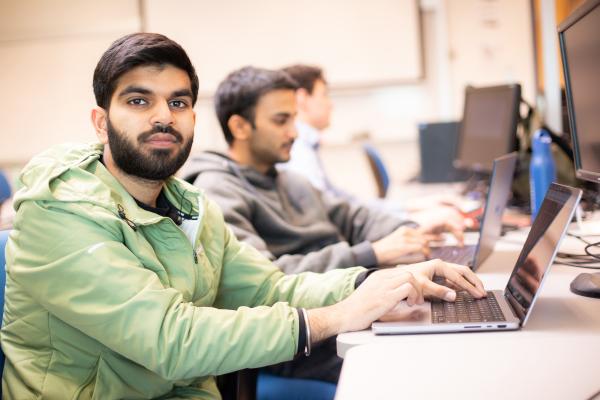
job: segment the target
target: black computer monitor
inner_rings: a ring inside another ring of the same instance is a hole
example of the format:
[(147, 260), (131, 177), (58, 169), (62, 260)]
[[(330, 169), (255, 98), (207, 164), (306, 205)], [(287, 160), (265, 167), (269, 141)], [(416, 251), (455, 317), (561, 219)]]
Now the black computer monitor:
[(494, 159), (505, 154), (512, 152), (516, 147), (516, 130), (518, 121), (521, 90), (519, 83), (498, 86), (482, 87), (466, 87), (463, 116), (460, 127), (457, 153), (455, 158), (454, 165), (459, 168), (463, 168), (478, 172), (491, 172)]
[(419, 178), (421, 183), (431, 183), (465, 181), (469, 178), (469, 172), (457, 169), (453, 165), (454, 158), (456, 153), (460, 123), (455, 121), (449, 122), (440, 122), (422, 123), (418, 124), (420, 157), (420, 165), (421, 165)]
[(569, 122), (573, 146), (576, 174), (579, 178), (596, 182), (600, 182), (600, 14), (600, 1), (587, 1), (564, 21), (558, 28), (560, 45), (564, 71)]
[[(600, 182), (600, 73), (600, 5), (600, 0), (591, 0), (584, 3), (569, 16), (558, 28), (559, 40), (565, 80), (568, 116), (572, 139), (576, 174), (579, 178), (595, 182)], [(585, 273), (579, 275), (571, 284), (571, 290), (576, 294), (593, 297), (600, 297), (600, 274), (589, 274)]]

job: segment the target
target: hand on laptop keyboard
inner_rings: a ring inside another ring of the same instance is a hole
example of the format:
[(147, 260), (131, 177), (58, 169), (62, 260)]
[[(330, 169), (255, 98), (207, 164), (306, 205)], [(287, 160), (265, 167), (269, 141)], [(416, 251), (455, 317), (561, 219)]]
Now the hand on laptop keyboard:
[(455, 236), (459, 244), (462, 244), (464, 240), (463, 232), (468, 224), (473, 222), (469, 219), (464, 217), (456, 208), (448, 206), (441, 206), (411, 214), (410, 218), (419, 224), (421, 232), (427, 234), (437, 235), (444, 232), (448, 232)]
[(433, 281), (434, 277), (442, 277), (453, 286), (459, 289), (468, 291), (474, 298), (481, 298), (486, 296), (487, 294), (480, 279), (466, 266), (449, 263), (439, 260), (432, 260), (424, 262), (400, 267), (400, 268), (411, 272), (415, 278), (421, 285), (424, 296), (436, 297), (448, 301), (454, 301), (456, 297), (456, 292), (447, 286), (441, 285)]
[(406, 226), (402, 226), (393, 232), (385, 237), (373, 243), (372, 246), (374, 252), (379, 266), (390, 266), (407, 262), (422, 261), (414, 258), (415, 253), (424, 255), (429, 253), (429, 242), (434, 238), (430, 235), (424, 234), (417, 229), (411, 228)]

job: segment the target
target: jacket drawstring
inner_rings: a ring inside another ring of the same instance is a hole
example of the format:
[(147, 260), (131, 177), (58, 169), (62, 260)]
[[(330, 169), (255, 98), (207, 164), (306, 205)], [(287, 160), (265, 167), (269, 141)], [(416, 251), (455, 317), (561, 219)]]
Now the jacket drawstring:
[(117, 206), (118, 210), (118, 214), (120, 218), (126, 222), (129, 227), (135, 231), (137, 231), (137, 227), (135, 223), (132, 220), (128, 219), (122, 206), (123, 205), (118, 204)]

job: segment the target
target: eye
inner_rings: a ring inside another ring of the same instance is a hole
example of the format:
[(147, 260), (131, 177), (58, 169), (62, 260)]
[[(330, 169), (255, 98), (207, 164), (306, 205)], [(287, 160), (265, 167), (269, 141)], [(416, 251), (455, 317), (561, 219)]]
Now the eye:
[(145, 99), (141, 98), (132, 98), (134, 99), (130, 99), (127, 103), (131, 105), (139, 106), (143, 105), (147, 105), (148, 103)]
[(178, 108), (182, 109), (187, 107), (187, 103), (185, 101), (181, 100), (173, 100), (169, 102), (170, 106), (174, 108)]
[(273, 118), (273, 122), (277, 125), (281, 125), (280, 126), (284, 125), (288, 122), (289, 118), (288, 116), (280, 116)]

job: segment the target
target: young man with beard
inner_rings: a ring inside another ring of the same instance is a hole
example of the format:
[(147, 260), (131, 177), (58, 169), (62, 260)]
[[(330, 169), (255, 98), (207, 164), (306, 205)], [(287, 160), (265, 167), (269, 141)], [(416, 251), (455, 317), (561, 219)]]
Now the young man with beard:
[(245, 368), (253, 368), (308, 355), (312, 344), (343, 331), (362, 329), (381, 316), (393, 316), (394, 307), (403, 299), (416, 304), (427, 294), (454, 296), (453, 290), (431, 286), (430, 277), (440, 273), (482, 297), (482, 285), (471, 272), (439, 262), (429, 263), (427, 268), (397, 269), (376, 272), (367, 277), (363, 268), (287, 276), (250, 246), (240, 243), (226, 227), (219, 209), (194, 187), (171, 176), (188, 157), (193, 137), (194, 111), (199, 82), (188, 56), (178, 44), (159, 34), (137, 33), (116, 40), (102, 56), (93, 75), (97, 106), (91, 113), (99, 144), (57, 146), (32, 159), (20, 176), (20, 188), (15, 197), (16, 219), (7, 246), (5, 310), (1, 338), (6, 361), (1, 384), (5, 398), (81, 399), (220, 398), (213, 376)]
[[(198, 173), (195, 183), (222, 207), (225, 219), (239, 239), (253, 246), (287, 273), (322, 272), (359, 265), (367, 267), (388, 266), (400, 263), (413, 253), (427, 250), (427, 243), (433, 236), (443, 230), (454, 229), (460, 238), (460, 230), (444, 221), (433, 221), (422, 219), (418, 228), (413, 222), (320, 192), (300, 176), (290, 172), (276, 170), (275, 165), (289, 160), (291, 147), (297, 135), (294, 123), (296, 112), (296, 83), (285, 72), (246, 67), (231, 73), (219, 86), (215, 98), (216, 113), (230, 149), (227, 154), (208, 152), (195, 158), (192, 166)], [(342, 361), (335, 356), (335, 341), (331, 340), (323, 345), (310, 359), (300, 359), (275, 369), (276, 373), (288, 376), (319, 379), (337, 382)]]

